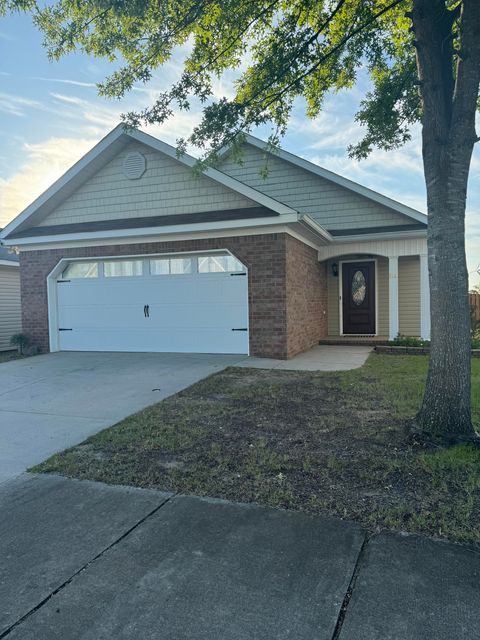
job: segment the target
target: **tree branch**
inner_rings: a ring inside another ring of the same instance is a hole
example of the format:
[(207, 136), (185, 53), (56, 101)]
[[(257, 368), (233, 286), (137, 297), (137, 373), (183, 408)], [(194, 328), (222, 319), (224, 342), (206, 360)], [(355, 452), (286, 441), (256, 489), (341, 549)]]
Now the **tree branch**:
[[(272, 99), (265, 104), (261, 105), (264, 110), (284, 95), (300, 82), (315, 71), (327, 60), (344, 47), (344, 45), (384, 14), (406, 0), (394, 0), (375, 15), (369, 20), (353, 30), (328, 52), (323, 56), (313, 65), (299, 76), (292, 81), (277, 94), (272, 94)], [(260, 91), (257, 95), (260, 95)]]

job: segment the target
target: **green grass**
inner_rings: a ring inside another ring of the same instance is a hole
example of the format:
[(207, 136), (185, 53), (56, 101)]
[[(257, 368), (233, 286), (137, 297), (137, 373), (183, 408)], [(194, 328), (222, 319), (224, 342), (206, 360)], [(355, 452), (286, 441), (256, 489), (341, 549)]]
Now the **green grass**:
[(14, 360), (24, 357), (20, 355), (17, 350), (13, 350), (11, 351), (0, 351), (0, 363), (8, 362)]
[[(230, 368), (132, 416), (39, 465), (32, 470), (120, 484), (126, 484), (262, 504), (315, 513), (324, 513), (358, 521), (371, 530), (390, 528), (446, 537), (454, 540), (480, 543), (480, 450), (471, 444), (445, 448), (421, 445), (410, 437), (409, 426), (420, 404), (427, 371), (426, 356), (394, 356), (373, 354), (361, 369), (339, 373), (273, 371)], [(480, 360), (472, 360), (472, 402), (474, 422), (480, 425)]]

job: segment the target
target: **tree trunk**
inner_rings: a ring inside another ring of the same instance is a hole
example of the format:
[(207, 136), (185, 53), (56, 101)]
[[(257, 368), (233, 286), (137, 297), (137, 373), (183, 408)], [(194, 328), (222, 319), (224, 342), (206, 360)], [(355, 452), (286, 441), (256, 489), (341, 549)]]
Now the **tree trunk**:
[(471, 420), (471, 342), (469, 318), (468, 279), (465, 251), (465, 214), (468, 176), (475, 138), (475, 108), (480, 78), (480, 50), (478, 46), (480, 14), (476, 0), (463, 0), (460, 26), (461, 46), (468, 53), (459, 55), (455, 74), (452, 28), (459, 16), (445, 7), (445, 0), (414, 0), (412, 17), (416, 40), (418, 69), (423, 110), (422, 133), (422, 149), (427, 192), (428, 220), (428, 250), (431, 309), (431, 350), (426, 388), (422, 406), (417, 418), (422, 429), (450, 440), (473, 437), (475, 433)]
[[(437, 145), (424, 141), (424, 161), (426, 174), (429, 178), (427, 182), (427, 197), (429, 218), (428, 243), (431, 311), (431, 349), (426, 389), (418, 421), (424, 431), (439, 434), (452, 439), (474, 435), (471, 419), (471, 344), (469, 316), (468, 277), (465, 253), (465, 233), (464, 226), (466, 199), (459, 175), (468, 174), (469, 160), (464, 159), (461, 165), (450, 166), (453, 161), (450, 156), (457, 154), (445, 150), (446, 171), (440, 171), (437, 166), (432, 169), (430, 159)], [(449, 175), (445, 184), (441, 184), (446, 174)]]

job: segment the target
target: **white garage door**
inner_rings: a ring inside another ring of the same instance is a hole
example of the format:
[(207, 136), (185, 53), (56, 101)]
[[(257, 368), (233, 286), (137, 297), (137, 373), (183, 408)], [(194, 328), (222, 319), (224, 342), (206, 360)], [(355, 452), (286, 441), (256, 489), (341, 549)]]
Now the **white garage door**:
[(211, 255), (180, 257), (159, 257), (105, 261), (71, 262), (57, 281), (58, 343), (60, 350), (89, 351), (188, 352), (209, 353), (248, 353), (248, 279), (243, 265), (232, 255)]

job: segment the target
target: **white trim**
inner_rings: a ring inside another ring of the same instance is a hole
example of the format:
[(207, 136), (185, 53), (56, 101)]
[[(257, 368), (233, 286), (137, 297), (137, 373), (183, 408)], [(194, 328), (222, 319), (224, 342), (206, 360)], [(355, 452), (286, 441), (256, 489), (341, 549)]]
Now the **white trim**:
[(427, 242), (425, 237), (417, 238), (391, 238), (383, 240), (378, 239), (365, 241), (358, 239), (357, 243), (352, 243), (338, 244), (334, 243), (320, 248), (319, 253), (319, 260), (321, 261), (342, 256), (362, 254), (378, 255), (386, 257), (393, 256), (406, 256), (419, 255), (427, 252)]
[(389, 289), (389, 339), (394, 340), (399, 333), (399, 292), (398, 271), (399, 261), (398, 256), (389, 256), (388, 261)]
[(421, 254), (420, 257), (420, 337), (425, 340), (430, 340), (430, 298), (429, 281), (428, 258), (428, 254)]
[[(50, 352), (59, 352), (58, 310), (57, 283), (58, 276), (62, 274), (67, 264), (74, 262), (91, 262), (111, 260), (140, 259), (151, 259), (157, 257), (166, 257), (192, 255), (228, 254), (240, 261), (244, 267), (247, 280), (247, 302), (248, 312), (247, 316), (248, 346), (248, 355), (250, 355), (250, 335), (249, 312), (249, 303), (248, 296), (249, 284), (248, 267), (241, 261), (239, 257), (226, 248), (201, 251), (195, 251), (135, 254), (126, 254), (117, 256), (97, 256), (61, 258), (47, 276), (47, 307)], [(161, 276), (146, 275), (145, 273), (141, 277), (156, 278)]]
[(305, 224), (311, 228), (317, 233), (330, 243), (333, 242), (334, 239), (331, 234), (318, 223), (315, 219), (310, 216), (306, 214), (298, 214), (298, 221)]
[[(120, 150), (129, 140), (135, 140), (156, 150), (184, 165), (192, 168), (198, 160), (188, 154), (178, 155), (175, 148), (153, 137), (138, 130), (127, 129), (121, 124), (116, 127), (51, 186), (4, 228), (0, 234), (0, 238), (5, 238), (16, 230), (32, 216), (53, 197), (60, 195), (61, 191), (78, 178), (78, 183), (71, 187), (76, 188), (91, 176), (87, 175), (83, 178), (82, 173), (103, 153), (116, 143)], [(280, 214), (293, 214), (295, 210), (272, 198), (213, 168), (207, 168), (202, 174), (213, 180), (255, 202)], [(122, 144), (122, 137), (124, 137), (124, 144)]]
[(339, 260), (339, 275), (338, 273), (339, 281), (339, 336), (352, 337), (358, 336), (360, 334), (347, 334), (343, 332), (343, 263), (374, 262), (375, 266), (375, 333), (367, 335), (377, 336), (378, 335), (378, 263), (377, 258), (357, 258), (355, 259)]
[[(270, 152), (266, 147), (266, 142), (255, 137), (250, 134), (245, 134), (245, 142), (254, 146), (264, 152), (268, 152), (309, 172), (317, 175), (329, 181), (389, 208), (410, 218), (428, 224), (428, 216), (410, 207), (350, 180), (291, 153), (282, 149), (276, 149)], [(229, 148), (223, 148), (219, 155), (224, 156), (229, 153)]]
[[(249, 220), (229, 220), (218, 222), (183, 225), (174, 225), (163, 227), (161, 234), (158, 227), (112, 230), (96, 232), (87, 232), (49, 236), (41, 236), (15, 239), (3, 241), (6, 246), (26, 247), (47, 245), (50, 249), (53, 245), (66, 246), (65, 243), (79, 243), (83, 246), (87, 246), (86, 241), (94, 240), (93, 245), (103, 244), (106, 240), (114, 240), (114, 244), (122, 244), (121, 239), (125, 238), (132, 243), (134, 238), (141, 242), (153, 235), (161, 241), (172, 241), (172, 235), (177, 235), (182, 238), (198, 229), (194, 237), (199, 237), (200, 232), (210, 238), (220, 236), (219, 231), (227, 231), (222, 235), (250, 235), (241, 230), (262, 228), (264, 233), (279, 232), (279, 228), (285, 228), (286, 223), (294, 225), (301, 231), (303, 225), (310, 239), (305, 238), (301, 240), (317, 249), (330, 239), (330, 234), (307, 216), (301, 216), (296, 213), (274, 217), (260, 218)], [(318, 240), (316, 243), (311, 241), (312, 236)], [(232, 233), (233, 229), (239, 233)]]
[(19, 262), (17, 262), (6, 260), (0, 259), (0, 266), (12, 267), (19, 268)]
[[(290, 233), (291, 235), (298, 236), (286, 225), (280, 225), (273, 229), (270, 227), (259, 227), (246, 230), (242, 229), (230, 230), (220, 230), (213, 234), (210, 232), (202, 232), (182, 234), (178, 233), (167, 236), (158, 235), (147, 238), (149, 243), (160, 242), (172, 242), (214, 238), (217, 239), (230, 237), (247, 236), (254, 236), (275, 233)], [(18, 247), (20, 254), (25, 251), (91, 247), (106, 246), (117, 246), (144, 243), (146, 238), (135, 236), (131, 238), (107, 239), (100, 242), (97, 240), (73, 241), (62, 242), (59, 237), (55, 242), (43, 245), (36, 243), (31, 245)], [(307, 240), (302, 239), (302, 241), (308, 244)], [(314, 248), (318, 249), (318, 243)]]
[(246, 220), (229, 220), (217, 222), (199, 223), (184, 225), (173, 224), (168, 226), (110, 230), (91, 232), (83, 232), (12, 239), (3, 240), (4, 246), (24, 246), (32, 244), (36, 245), (88, 240), (94, 240), (101, 241), (105, 239), (138, 238), (143, 238), (151, 236), (163, 237), (163, 241), (169, 241), (169, 234), (188, 234), (196, 231), (209, 232), (209, 238), (219, 230), (228, 229), (251, 228), (268, 225), (272, 227), (298, 221), (298, 213), (293, 213), (273, 218), (269, 217)]
[(118, 125), (88, 152), (45, 191), (7, 225), (0, 234), (0, 238), (4, 238), (15, 230), (36, 212), (38, 208), (44, 204), (62, 189), (113, 143), (119, 139), (124, 133), (122, 125)]

